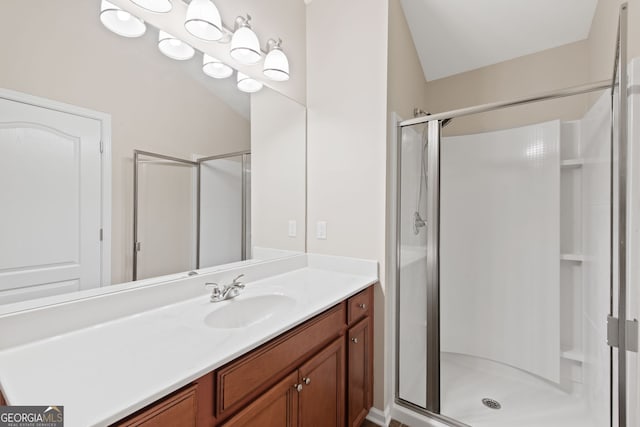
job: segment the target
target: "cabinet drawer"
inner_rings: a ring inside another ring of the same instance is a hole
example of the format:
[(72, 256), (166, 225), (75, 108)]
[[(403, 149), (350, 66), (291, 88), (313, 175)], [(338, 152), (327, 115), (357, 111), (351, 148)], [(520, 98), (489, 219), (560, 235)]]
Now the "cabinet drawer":
[(348, 323), (351, 324), (364, 317), (370, 315), (372, 308), (371, 308), (373, 300), (372, 295), (372, 286), (366, 289), (348, 299), (347, 303), (348, 305)]
[(298, 423), (298, 392), (294, 387), (298, 380), (298, 374), (297, 371), (287, 376), (276, 385), (263, 394), (241, 411), (226, 422), (222, 427), (263, 427), (268, 426), (297, 427)]
[(345, 326), (345, 302), (335, 307), (258, 349), (220, 369), (216, 373), (217, 394), (216, 411), (218, 419), (224, 418), (264, 391), (293, 369), (305, 358), (334, 338), (343, 333)]

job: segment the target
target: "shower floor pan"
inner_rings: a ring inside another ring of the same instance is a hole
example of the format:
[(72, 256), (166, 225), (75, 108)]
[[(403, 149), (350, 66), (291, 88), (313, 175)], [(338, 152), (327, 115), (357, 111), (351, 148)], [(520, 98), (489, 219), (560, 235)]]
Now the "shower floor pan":
[[(596, 427), (593, 414), (589, 412), (585, 399), (578, 391), (568, 393), (541, 379), (525, 372), (502, 364), (471, 356), (449, 353), (441, 353), (441, 413), (445, 415), (475, 427)], [(497, 410), (492, 402), (497, 402), (501, 408)], [(488, 405), (483, 404), (483, 399), (489, 399)]]

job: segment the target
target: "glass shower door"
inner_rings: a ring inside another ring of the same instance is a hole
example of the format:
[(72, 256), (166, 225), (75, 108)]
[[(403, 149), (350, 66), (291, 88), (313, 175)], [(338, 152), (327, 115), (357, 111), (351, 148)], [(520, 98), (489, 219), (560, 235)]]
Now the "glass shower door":
[(218, 156), (198, 160), (199, 166), (199, 269), (243, 260), (250, 258), (250, 153), (241, 153), (239, 154)]
[(610, 425), (610, 350), (607, 344), (606, 318), (610, 311), (611, 241), (611, 180), (611, 94), (602, 91), (588, 113), (576, 120), (553, 120), (516, 127), (488, 129), (483, 121), (458, 118), (444, 128), (436, 121), (401, 127), (399, 150), (397, 289), (397, 399), (404, 405), (453, 425), (499, 427), (506, 426), (597, 427)]
[(427, 384), (427, 306), (427, 290), (426, 286), (427, 268), (426, 262), (427, 254), (426, 215), (427, 204), (426, 193), (426, 179), (427, 167), (426, 160), (427, 128), (425, 124), (403, 129), (399, 138), (398, 163), (399, 181), (398, 238), (400, 242), (398, 250), (397, 270), (398, 296), (397, 302), (398, 322), (398, 395), (400, 399), (424, 409), (427, 408), (426, 394)]
[(439, 144), (430, 141), (439, 141), (440, 123), (436, 121), (404, 129), (399, 132), (398, 157), (398, 170), (400, 175), (398, 180), (397, 223), (398, 228), (397, 275), (398, 290), (397, 299), (397, 335), (398, 339), (397, 368), (397, 394), (399, 399), (412, 406), (435, 413), (439, 413), (439, 312), (437, 307), (439, 266), (438, 257), (439, 210), (438, 195)]
[(196, 269), (196, 198), (195, 181), (196, 163), (159, 154), (136, 151), (134, 155), (135, 170), (134, 195), (134, 280), (137, 280)]

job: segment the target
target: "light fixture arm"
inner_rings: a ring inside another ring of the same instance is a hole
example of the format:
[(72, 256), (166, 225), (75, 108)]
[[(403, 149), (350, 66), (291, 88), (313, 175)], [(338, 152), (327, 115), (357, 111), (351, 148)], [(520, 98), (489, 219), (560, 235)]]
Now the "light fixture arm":
[(269, 39), (267, 42), (267, 47), (266, 49), (267, 53), (274, 49), (281, 49), (282, 40), (279, 37), (277, 40), (273, 39)]
[(246, 27), (251, 28), (250, 22), (251, 20), (251, 16), (247, 13), (246, 18), (243, 16), (237, 16), (234, 22), (234, 31), (235, 31), (242, 27)]

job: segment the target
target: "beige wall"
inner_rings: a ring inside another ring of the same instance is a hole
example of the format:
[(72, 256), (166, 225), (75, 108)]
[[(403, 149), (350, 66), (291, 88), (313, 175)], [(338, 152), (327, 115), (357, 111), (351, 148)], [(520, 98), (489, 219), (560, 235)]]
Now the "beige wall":
[[(387, 43), (388, 10), (387, 1), (351, 0), (315, 0), (307, 6), (307, 100), (308, 116), (307, 169), (308, 252), (367, 258), (380, 261), (380, 276), (384, 279), (385, 235), (386, 129)], [(376, 337), (375, 342), (374, 403), (377, 408), (384, 408), (383, 364), (384, 360), (383, 316), (375, 316)], [(316, 221), (327, 221), (327, 240), (316, 240)], [(377, 286), (375, 297), (375, 309), (377, 313), (384, 313), (384, 299), (381, 286)]]
[(112, 213), (112, 283), (131, 279), (132, 245), (132, 157), (134, 148), (187, 158), (193, 153), (210, 155), (250, 148), (249, 122), (184, 74), (183, 65), (164, 57), (148, 39), (124, 39), (106, 30), (98, 19), (98, 3), (77, 0), (31, 2), (15, 1), (3, 2), (0, 18), (0, 29), (6, 42), (0, 45), (0, 56), (4, 59), (0, 71), (0, 87), (11, 89), (112, 114), (112, 182), (113, 190)]
[[(305, 167), (306, 111), (305, 107), (286, 97), (272, 90), (263, 90), (251, 96), (251, 118), (252, 180), (251, 202), (252, 246), (305, 252), (305, 196), (306, 184)], [(288, 224), (290, 220), (297, 221), (297, 237), (288, 237)]]
[[(425, 109), (433, 113), (498, 101), (509, 100), (548, 91), (589, 83), (588, 66), (588, 45), (586, 41), (580, 41), (456, 75), (438, 80), (430, 81), (425, 84)], [(560, 118), (565, 120), (576, 119), (582, 116), (587, 108), (587, 96), (577, 96), (559, 100), (500, 110), (495, 112), (459, 118), (446, 128), (447, 135), (476, 132), (512, 127)]]
[(389, 0), (388, 72), (387, 103), (389, 112), (395, 112), (403, 119), (413, 118), (413, 109), (417, 108), (426, 109), (425, 92), (421, 88), (425, 83), (424, 75), (411, 33), (407, 24), (400, 0)]

